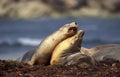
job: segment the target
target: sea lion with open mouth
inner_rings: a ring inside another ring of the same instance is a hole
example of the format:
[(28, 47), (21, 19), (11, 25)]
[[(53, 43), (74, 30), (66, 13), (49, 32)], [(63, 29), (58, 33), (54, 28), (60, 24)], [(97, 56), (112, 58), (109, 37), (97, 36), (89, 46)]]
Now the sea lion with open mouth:
[(22, 56), (24, 57), (19, 58), (19, 60), (18, 61), (27, 63), (31, 65), (38, 64), (45, 64), (46, 65), (50, 63), (49, 61), (51, 57), (52, 53), (54, 49), (57, 45), (58, 44), (65, 39), (74, 35), (77, 33), (77, 27), (78, 27), (76, 22), (71, 22), (73, 23), (66, 24), (58, 30), (44, 39), (37, 48), (35, 48), (29, 51)]
[(68, 38), (63, 41), (57, 45), (53, 52), (50, 62), (51, 65), (69, 65), (77, 63), (79, 61), (81, 60), (79, 59), (85, 59), (83, 60), (87, 59), (85, 60), (90, 61), (90, 64), (93, 63), (91, 58), (88, 56), (80, 53), (79, 51), (81, 47), (82, 38), (84, 34), (84, 31), (83, 30), (79, 30), (75, 35)]

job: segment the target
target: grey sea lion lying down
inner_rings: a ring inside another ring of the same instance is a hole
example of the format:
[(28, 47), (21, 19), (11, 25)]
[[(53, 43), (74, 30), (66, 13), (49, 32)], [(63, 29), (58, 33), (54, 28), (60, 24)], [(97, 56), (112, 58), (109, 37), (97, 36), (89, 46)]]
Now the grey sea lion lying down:
[(103, 45), (100, 45), (89, 49), (87, 48), (82, 47), (81, 50), (82, 54), (85, 54), (92, 57), (93, 58), (95, 59), (93, 60), (99, 61), (109, 58), (113, 59), (118, 60), (120, 61), (120, 44), (107, 44)]
[(103, 50), (107, 48), (114, 47), (116, 47), (120, 45), (120, 44), (106, 44), (104, 45), (100, 45), (90, 48), (81, 47), (81, 53), (89, 55), (93, 55), (94, 54), (99, 50)]
[(120, 61), (120, 44), (106, 44), (108, 45), (103, 45), (95, 47), (90, 49), (90, 51), (95, 51), (91, 56), (97, 61), (99, 61), (109, 58), (113, 59), (118, 60)]
[(58, 30), (47, 37), (41, 42), (39, 46), (31, 50), (26, 53), (20, 58), (16, 61), (23, 62), (27, 63), (31, 65), (38, 64), (49, 64), (49, 61), (52, 53), (57, 44), (58, 44), (65, 39), (74, 35), (77, 33), (77, 27), (78, 27), (76, 22), (71, 22), (73, 23), (66, 24), (59, 29)]

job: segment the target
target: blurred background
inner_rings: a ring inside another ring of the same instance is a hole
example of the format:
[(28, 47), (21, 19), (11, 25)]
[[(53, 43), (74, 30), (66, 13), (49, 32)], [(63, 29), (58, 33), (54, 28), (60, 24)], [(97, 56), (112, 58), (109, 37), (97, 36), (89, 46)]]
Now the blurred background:
[(43, 39), (50, 34), (55, 31), (60, 27), (64, 25), (65, 24), (75, 21), (79, 24), (79, 29), (81, 29), (85, 30), (85, 34), (83, 38), (82, 46), (89, 48), (94, 47), (98, 45), (114, 43), (116, 44), (120, 44), (120, 0), (0, 0), (0, 59), (10, 59), (14, 60), (21, 56), (26, 52), (39, 44), (41, 41)]

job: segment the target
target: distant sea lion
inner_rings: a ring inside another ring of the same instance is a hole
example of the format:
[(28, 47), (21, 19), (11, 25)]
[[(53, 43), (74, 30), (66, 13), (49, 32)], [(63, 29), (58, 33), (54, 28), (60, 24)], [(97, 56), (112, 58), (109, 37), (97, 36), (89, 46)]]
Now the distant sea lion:
[(57, 44), (58, 44), (65, 39), (74, 35), (77, 33), (77, 27), (78, 27), (76, 22), (73, 22), (69, 24), (66, 24), (58, 30), (44, 39), (37, 48), (33, 49), (30, 51), (26, 53), (24, 54), (26, 55), (22, 55), (24, 56), (20, 58), (19, 61), (27, 63), (31, 65), (38, 64), (48, 64), (52, 53)]
[[(83, 30), (79, 30), (75, 35), (66, 39), (57, 45), (53, 52), (50, 63), (52, 65), (69, 65), (74, 64), (78, 62), (84, 58), (84, 60), (87, 59), (87, 60), (86, 64), (89, 60), (90, 64), (93, 63), (91, 58), (88, 56), (84, 54), (81, 54), (79, 51), (79, 50), (81, 47), (82, 38), (84, 34), (84, 31)], [(85, 64), (85, 61), (84, 62)]]

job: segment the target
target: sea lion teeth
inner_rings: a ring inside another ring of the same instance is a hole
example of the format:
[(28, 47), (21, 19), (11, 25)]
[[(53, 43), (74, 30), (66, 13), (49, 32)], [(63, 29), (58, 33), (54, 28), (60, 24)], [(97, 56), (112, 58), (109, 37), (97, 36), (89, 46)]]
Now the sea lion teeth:
[(27, 63), (31, 65), (38, 64), (46, 64), (44, 65), (49, 64), (49, 61), (52, 53), (54, 49), (57, 45), (58, 44), (65, 39), (74, 35), (77, 33), (77, 28), (78, 26), (76, 22), (71, 22), (73, 23), (66, 24), (58, 30), (44, 39), (40, 44), (39, 46), (34, 49), (33, 49), (30, 51), (29, 51), (22, 56), (24, 57), (19, 58), (19, 60), (18, 61)]
[(76, 35), (75, 33), (75, 35), (68, 38), (58, 44), (55, 48), (52, 55), (50, 63), (52, 65), (65, 65), (69, 63), (70, 59), (67, 59), (69, 56), (74, 54), (78, 52), (79, 52), (79, 50), (81, 47), (82, 38), (84, 34), (84, 31), (83, 30), (79, 30), (77, 33)]

